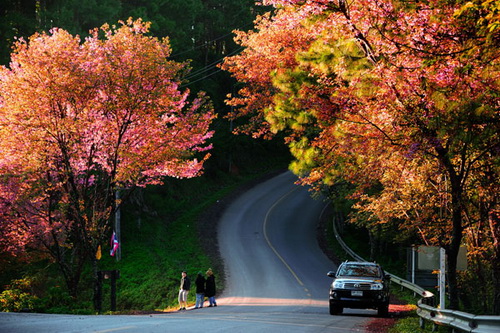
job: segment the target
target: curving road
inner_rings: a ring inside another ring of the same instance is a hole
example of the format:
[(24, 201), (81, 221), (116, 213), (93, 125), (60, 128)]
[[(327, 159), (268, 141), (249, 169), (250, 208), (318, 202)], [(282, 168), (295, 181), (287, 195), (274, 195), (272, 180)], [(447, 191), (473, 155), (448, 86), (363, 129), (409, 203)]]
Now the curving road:
[[(363, 328), (375, 311), (370, 310), (345, 310), (345, 316), (330, 316), (328, 312), (328, 289), (331, 279), (326, 276), (327, 271), (337, 269), (320, 249), (316, 238), (316, 227), (327, 204), (322, 200), (312, 198), (307, 188), (296, 185), (297, 178), (291, 172), (287, 172), (258, 185), (238, 198), (226, 211), (219, 222), (219, 245), (226, 267), (226, 289), (220, 301), (223, 305), (233, 306), (233, 313), (251, 313), (255, 317), (281, 319), (279, 326), (272, 328), (280, 331), (315, 332), (364, 332)], [(258, 331), (253, 329), (251, 321), (246, 328), (250, 331)]]
[(219, 224), (219, 247), (224, 259), (227, 273), (227, 284), (224, 301), (231, 303), (235, 302), (244, 303), (255, 301), (280, 303), (285, 305), (297, 302), (304, 304), (326, 305), (327, 295), (325, 291), (331, 281), (325, 273), (335, 267), (318, 247), (316, 239), (316, 224), (326, 204), (320, 200), (313, 200), (306, 188), (295, 185), (296, 177), (287, 172), (255, 187), (236, 200), (226, 211)]
[(370, 310), (346, 310), (343, 316), (331, 316), (328, 312), (328, 287), (332, 280), (325, 274), (336, 267), (320, 250), (316, 241), (316, 225), (326, 205), (322, 200), (313, 200), (306, 188), (295, 185), (296, 177), (287, 172), (254, 187), (235, 200), (225, 212), (219, 224), (219, 245), (225, 263), (227, 283), (224, 294), (217, 298), (219, 307), (143, 316), (80, 316), (0, 313), (0, 332), (155, 332), (192, 332), (199, 331), (222, 332), (260, 332), (267, 329), (276, 332), (365, 332), (365, 325), (377, 312)]

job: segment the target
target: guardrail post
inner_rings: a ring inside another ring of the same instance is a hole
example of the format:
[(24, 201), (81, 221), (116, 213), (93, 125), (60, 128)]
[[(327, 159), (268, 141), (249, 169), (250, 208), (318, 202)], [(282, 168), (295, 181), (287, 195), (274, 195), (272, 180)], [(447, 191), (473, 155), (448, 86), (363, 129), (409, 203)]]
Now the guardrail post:
[(421, 329), (425, 329), (425, 319), (421, 317), (419, 317), (419, 325)]

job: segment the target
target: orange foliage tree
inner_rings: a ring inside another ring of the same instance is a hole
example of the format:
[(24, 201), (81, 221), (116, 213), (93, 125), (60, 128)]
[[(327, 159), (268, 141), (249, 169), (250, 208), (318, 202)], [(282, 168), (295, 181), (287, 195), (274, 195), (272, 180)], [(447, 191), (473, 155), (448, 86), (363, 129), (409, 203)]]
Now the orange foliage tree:
[(456, 265), (459, 246), (466, 242), (472, 254), (480, 252), (486, 259), (489, 253), (496, 277), (495, 312), (500, 311), (500, 231), (498, 211), (500, 136), (499, 95), (500, 75), (498, 58), (499, 30), (491, 13), (498, 9), (436, 0), (424, 2), (317, 0), (295, 1), (266, 1), (276, 7), (275, 13), (261, 18), (256, 22), (255, 31), (237, 33), (237, 39), (246, 49), (239, 55), (227, 59), (223, 66), (246, 86), (228, 102), (237, 107), (234, 116), (256, 113), (262, 120), (253, 130), (254, 134), (285, 131), (290, 149), (295, 159), (290, 168), (302, 177), (302, 181), (320, 188), (347, 180), (356, 186), (357, 209), (367, 217), (368, 227), (397, 222), (402, 230), (417, 232), (426, 244), (444, 246), (448, 255), (450, 306), (456, 309), (459, 305)]
[(187, 69), (186, 65), (169, 60), (171, 50), (167, 39), (161, 40), (146, 35), (150, 24), (131, 19), (117, 27), (105, 25), (83, 41), (61, 29), (54, 29), (49, 33), (34, 34), (28, 41), (18, 41), (12, 54), (9, 68), (3, 67), (0, 71), (0, 240), (4, 250), (19, 254), (28, 249), (36, 249), (56, 260), (64, 276), (71, 296), (77, 296), (80, 277), (85, 264), (92, 263), (97, 278), (96, 251), (109, 239), (112, 218), (117, 205), (114, 193), (119, 189), (161, 183), (163, 176), (187, 178), (199, 175), (211, 146), (206, 141), (213, 135), (209, 128), (214, 115), (211, 105), (202, 94), (189, 101), (189, 91), (179, 89)]

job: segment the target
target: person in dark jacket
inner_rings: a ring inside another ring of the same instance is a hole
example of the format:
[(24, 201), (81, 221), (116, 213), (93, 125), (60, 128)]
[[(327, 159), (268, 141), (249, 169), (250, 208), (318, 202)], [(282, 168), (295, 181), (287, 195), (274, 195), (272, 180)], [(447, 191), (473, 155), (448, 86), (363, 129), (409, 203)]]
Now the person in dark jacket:
[(187, 275), (186, 271), (183, 271), (181, 280), (180, 285), (179, 295), (178, 299), (180, 308), (179, 307), (179, 311), (184, 310), (186, 310), (187, 304), (187, 298), (190, 288), (190, 280), (188, 276)]
[(206, 273), (207, 277), (206, 281), (205, 294), (209, 301), (209, 307), (215, 306), (216, 308), (217, 304), (215, 300), (216, 290), (215, 280), (215, 276), (214, 276), (211, 268), (210, 267)]
[(197, 277), (195, 281), (196, 287), (196, 298), (195, 309), (202, 308), (204, 303), (205, 283), (206, 281), (201, 272), (198, 272), (198, 273)]

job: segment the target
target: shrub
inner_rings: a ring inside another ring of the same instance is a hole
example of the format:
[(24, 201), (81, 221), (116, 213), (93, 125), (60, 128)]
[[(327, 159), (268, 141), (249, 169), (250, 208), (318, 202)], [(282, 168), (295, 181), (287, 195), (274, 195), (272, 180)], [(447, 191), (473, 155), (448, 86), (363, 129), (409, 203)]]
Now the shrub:
[(13, 280), (11, 283), (0, 295), (0, 310), (4, 312), (11, 312), (32, 311), (36, 309), (39, 302), (39, 298), (31, 294), (31, 284), (32, 282), (30, 278), (21, 278), (23, 279)]

